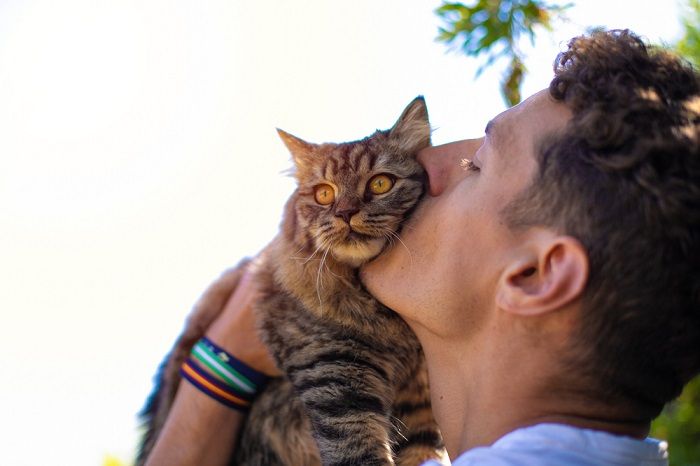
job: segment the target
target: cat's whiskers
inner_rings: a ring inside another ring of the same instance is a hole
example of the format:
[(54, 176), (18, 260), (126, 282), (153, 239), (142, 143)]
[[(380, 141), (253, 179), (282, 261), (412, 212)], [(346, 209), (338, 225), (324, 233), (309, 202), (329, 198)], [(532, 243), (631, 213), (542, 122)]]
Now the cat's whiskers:
[(300, 248), (289, 256), (290, 259), (297, 260), (307, 260), (308, 258), (303, 257), (299, 257), (298, 255), (304, 248), (304, 246), (301, 246)]
[(411, 251), (405, 243), (396, 232), (387, 228), (383, 230), (384, 233), (388, 233), (387, 238), (392, 244), (395, 244), (394, 240), (398, 240), (406, 250), (408, 253), (411, 265), (413, 265), (413, 256)]
[(341, 280), (345, 278), (344, 277), (335, 273), (332, 268), (327, 264), (329, 263), (325, 263), (326, 270), (332, 275), (336, 278)]
[(406, 441), (408, 441), (408, 439), (402, 432), (403, 429), (408, 429), (407, 425), (399, 418), (395, 416), (391, 415), (391, 419), (397, 423), (395, 424), (401, 424), (396, 426), (397, 427), (395, 431), (397, 435), (398, 435)]
[[(316, 254), (323, 246), (323, 243), (321, 243), (313, 252), (309, 257), (304, 260), (303, 264), (307, 264)], [(300, 249), (298, 252), (299, 252), (302, 250)], [(299, 259), (303, 259), (301, 258), (296, 258)]]
[(319, 301), (319, 305), (322, 312), (323, 310), (323, 302), (321, 296), (321, 290), (323, 286), (322, 281), (322, 271), (326, 261), (327, 256), (330, 250), (330, 244), (325, 250), (318, 268), (317, 274), (316, 287), (317, 294)]

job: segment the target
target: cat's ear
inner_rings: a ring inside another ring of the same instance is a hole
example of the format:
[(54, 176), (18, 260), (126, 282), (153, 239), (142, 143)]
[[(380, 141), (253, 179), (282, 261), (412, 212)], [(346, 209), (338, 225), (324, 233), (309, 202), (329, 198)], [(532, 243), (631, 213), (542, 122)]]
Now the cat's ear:
[(400, 150), (405, 153), (414, 153), (421, 149), (430, 145), (430, 140), (431, 132), (426, 103), (423, 96), (418, 96), (406, 107), (395, 124), (389, 131), (389, 137), (396, 140), (399, 144)]
[(317, 145), (309, 143), (278, 128), (276, 129), (281, 139), (290, 152), (297, 167), (302, 168), (308, 165), (312, 160), (312, 154)]

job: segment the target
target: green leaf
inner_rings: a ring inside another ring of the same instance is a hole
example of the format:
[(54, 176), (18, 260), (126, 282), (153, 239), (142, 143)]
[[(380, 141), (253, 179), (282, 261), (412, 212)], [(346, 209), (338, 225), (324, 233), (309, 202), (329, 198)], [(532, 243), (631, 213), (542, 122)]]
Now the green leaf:
[[(518, 49), (519, 37), (525, 34), (534, 46), (537, 28), (551, 30), (553, 22), (563, 18), (564, 11), (573, 4), (559, 5), (545, 3), (541, 0), (479, 0), (470, 6), (460, 2), (443, 1), (442, 5), (435, 10), (436, 15), (442, 19), (444, 26), (439, 27), (437, 40), (450, 45), (456, 45), (459, 50), (467, 56), (477, 57), (486, 56), (486, 62), (477, 69), (477, 77), (486, 69), (502, 58), (509, 58), (509, 63), (501, 89), (504, 99), (510, 103), (517, 103), (521, 97), (520, 90), (525, 71)], [(689, 0), (696, 2), (700, 0)]]

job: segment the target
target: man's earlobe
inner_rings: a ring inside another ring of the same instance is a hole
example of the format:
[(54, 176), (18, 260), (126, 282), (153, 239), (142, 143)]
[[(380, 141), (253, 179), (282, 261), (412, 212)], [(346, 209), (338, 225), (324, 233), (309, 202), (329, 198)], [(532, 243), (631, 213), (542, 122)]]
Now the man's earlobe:
[(569, 236), (559, 236), (552, 238), (545, 237), (535, 240), (529, 250), (529, 255), (507, 268), (501, 278), (496, 296), (497, 304), (503, 310), (525, 316), (541, 314), (561, 308), (580, 297), (585, 287), (588, 277), (588, 258), (584, 247), (578, 240)]

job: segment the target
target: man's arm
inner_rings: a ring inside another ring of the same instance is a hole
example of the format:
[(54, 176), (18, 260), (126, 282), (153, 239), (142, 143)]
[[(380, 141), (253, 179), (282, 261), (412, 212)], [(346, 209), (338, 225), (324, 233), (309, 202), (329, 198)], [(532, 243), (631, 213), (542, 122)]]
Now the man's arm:
[[(245, 415), (218, 402), (204, 394), (184, 379), (180, 385), (172, 407), (162, 432), (155, 445), (146, 463), (147, 466), (169, 465), (167, 466), (226, 465), (234, 450), (237, 434), (245, 419)], [(253, 306), (257, 296), (257, 291), (248, 272), (243, 278), (222, 312), (207, 331), (207, 337), (251, 367), (270, 376), (279, 374), (266, 348), (257, 336)]]
[(155, 445), (146, 463), (147, 466), (170, 465), (174, 466), (197, 465), (227, 465), (235, 446), (235, 438), (245, 419), (244, 414), (229, 408), (210, 398), (185, 381), (180, 384), (170, 413), (162, 432)]

